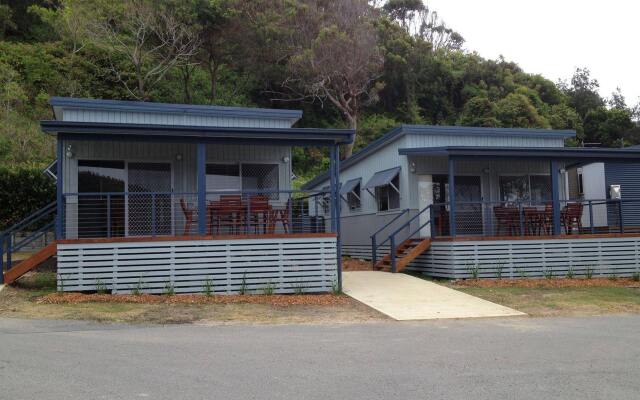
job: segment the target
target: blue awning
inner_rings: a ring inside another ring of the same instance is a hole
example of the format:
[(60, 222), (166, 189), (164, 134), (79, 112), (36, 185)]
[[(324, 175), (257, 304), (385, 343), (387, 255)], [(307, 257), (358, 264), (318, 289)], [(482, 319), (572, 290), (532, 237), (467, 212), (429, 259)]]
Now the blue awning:
[(373, 188), (390, 184), (393, 179), (397, 176), (400, 171), (401, 167), (396, 167), (394, 168), (377, 172), (371, 177), (364, 187), (366, 189)]
[(340, 192), (341, 195), (347, 194), (351, 192), (360, 184), (361, 180), (361, 178), (355, 178), (357, 179), (352, 179), (348, 181), (341, 187)]

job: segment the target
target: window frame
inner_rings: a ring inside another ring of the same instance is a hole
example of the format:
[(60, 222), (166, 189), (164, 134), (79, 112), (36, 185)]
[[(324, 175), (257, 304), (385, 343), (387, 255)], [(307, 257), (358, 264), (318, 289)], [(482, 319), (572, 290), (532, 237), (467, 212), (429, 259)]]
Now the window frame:
[[(205, 163), (205, 169), (210, 165), (238, 166), (238, 176), (240, 184), (240, 189), (226, 189), (218, 190), (207, 187), (207, 192), (235, 192), (233, 191), (242, 192), (249, 190), (260, 191), (261, 189), (250, 189), (246, 189), (243, 177), (243, 165), (267, 166), (276, 167), (276, 178), (277, 182), (275, 189), (262, 189), (262, 190), (276, 191), (276, 195), (281, 190), (280, 163), (274, 162), (255, 162), (251, 161), (241, 162), (222, 162), (212, 161)], [(205, 171), (205, 176), (207, 175)]]
[[(387, 184), (375, 187), (375, 193), (377, 213), (381, 213), (399, 210), (400, 208), (400, 175), (399, 173)], [(383, 193), (385, 195), (386, 199), (387, 208), (383, 209), (381, 207), (381, 202)], [(397, 196), (397, 202), (396, 207), (392, 207), (392, 193), (395, 193), (395, 196)], [(397, 180), (397, 182), (393, 182)]]
[[(360, 211), (362, 208), (362, 196), (361, 181), (353, 188), (355, 189), (346, 194), (348, 195), (346, 200), (348, 209), (352, 212), (356, 211)], [(352, 205), (352, 201), (357, 202), (357, 205)]]

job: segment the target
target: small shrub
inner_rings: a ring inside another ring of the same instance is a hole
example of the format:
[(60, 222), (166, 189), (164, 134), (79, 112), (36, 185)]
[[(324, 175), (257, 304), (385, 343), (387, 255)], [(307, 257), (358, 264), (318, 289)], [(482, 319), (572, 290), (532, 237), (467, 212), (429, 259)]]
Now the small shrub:
[(108, 289), (106, 285), (101, 279), (97, 279), (95, 285), (95, 287), (96, 293), (101, 294), (106, 294), (108, 291)]
[(301, 295), (305, 293), (306, 287), (304, 283), (302, 282), (292, 285), (293, 291), (294, 289), (294, 294), (299, 295)]
[(167, 296), (174, 296), (175, 294), (175, 289), (174, 285), (170, 282), (168, 282), (165, 284), (165, 288), (163, 294)]
[(573, 279), (575, 275), (575, 273), (573, 267), (569, 267), (568, 272), (567, 270), (566, 278), (571, 279)]
[(612, 281), (616, 281), (618, 278), (617, 274), (613, 273), (608, 276), (608, 279)]
[(552, 279), (554, 275), (553, 274), (553, 270), (550, 268), (545, 268), (543, 271), (543, 275), (545, 279)]
[(469, 272), (471, 276), (471, 279), (477, 280), (479, 276), (479, 264), (478, 266), (477, 264), (470, 267), (468, 267)]
[(242, 278), (241, 285), (239, 289), (239, 294), (244, 295), (248, 293), (248, 290), (246, 278), (246, 272), (244, 272)]
[(640, 272), (634, 272), (632, 276), (632, 280), (638, 282), (640, 281)]
[(58, 280), (57, 291), (61, 293), (64, 292), (65, 283), (65, 279), (64, 275), (60, 274), (58, 274)]
[(269, 281), (266, 286), (262, 289), (263, 294), (266, 295), (273, 295), (275, 290), (275, 286)]
[(332, 283), (332, 294), (337, 295), (342, 294), (342, 290), (337, 280)]
[(137, 296), (142, 294), (145, 288), (145, 285), (142, 278), (141, 276), (135, 286), (133, 286), (131, 291), (133, 295), (135, 295)]
[(585, 271), (585, 275), (586, 279), (592, 279), (593, 277), (594, 271), (592, 267), (587, 267)]
[(504, 265), (502, 264), (498, 264), (496, 267), (496, 278), (501, 281), (503, 272)]
[(214, 292), (213, 287), (213, 283), (211, 279), (209, 278), (208, 278), (204, 281), (203, 290), (204, 294), (207, 296), (212, 296)]
[(516, 271), (519, 277), (519, 278), (524, 279), (526, 278), (526, 272), (524, 268), (516, 268)]

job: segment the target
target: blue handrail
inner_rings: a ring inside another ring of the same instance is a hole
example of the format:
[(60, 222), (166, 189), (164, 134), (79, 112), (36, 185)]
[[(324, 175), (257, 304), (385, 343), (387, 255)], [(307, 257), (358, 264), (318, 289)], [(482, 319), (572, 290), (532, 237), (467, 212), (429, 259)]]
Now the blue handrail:
[[(4, 271), (8, 270), (13, 266), (12, 259), (13, 254), (47, 233), (52, 230), (55, 225), (56, 202), (53, 202), (31, 214), (25, 218), (0, 233), (0, 283), (3, 283)], [(17, 241), (15, 240), (16, 233), (22, 231), (26, 228), (42, 221), (42, 219), (54, 216), (53, 221), (48, 222), (41, 226), (37, 226), (36, 230), (31, 232), (26, 236)]]
[(391, 259), (392, 271), (395, 272), (395, 255), (396, 249), (395, 236), (410, 225), (412, 222), (426, 211), (429, 210), (430, 214), (429, 220), (415, 231), (411, 233), (408, 237), (410, 237), (417, 232), (429, 224), (433, 218), (433, 209), (432, 205), (429, 205), (417, 213), (417, 214), (406, 221), (398, 228), (389, 235), (385, 240), (380, 243), (376, 243), (376, 234), (386, 228), (394, 222), (401, 216), (410, 210), (406, 208), (402, 213), (384, 226), (371, 236), (372, 242), (372, 264), (375, 265), (377, 260), (377, 249), (388, 241), (390, 242), (390, 247), (391, 251), (390, 255)]
[[(409, 212), (409, 209), (405, 209), (391, 220), (375, 232), (370, 236), (372, 245), (372, 264), (375, 265), (377, 256), (377, 249), (380, 245), (375, 244), (377, 239), (376, 235), (385, 229), (396, 221), (405, 214)], [(387, 241), (385, 240), (383, 243)]]

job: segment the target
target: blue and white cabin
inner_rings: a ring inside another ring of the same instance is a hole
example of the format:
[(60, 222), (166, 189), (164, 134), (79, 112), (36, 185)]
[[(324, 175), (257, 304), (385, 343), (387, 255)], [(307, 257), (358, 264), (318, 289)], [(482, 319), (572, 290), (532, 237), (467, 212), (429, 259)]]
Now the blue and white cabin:
[[(311, 215), (309, 206), (317, 196), (326, 199), (331, 210), (337, 205), (337, 179), (323, 191), (298, 191), (292, 189), (292, 146), (327, 146), (335, 156), (339, 145), (352, 142), (354, 131), (337, 129), (293, 128), (303, 112), (294, 110), (205, 106), (53, 97), (50, 101), (56, 120), (41, 122), (43, 131), (57, 138), (57, 199), (54, 212), (59, 283), (64, 290), (93, 290), (98, 282), (114, 292), (128, 292), (136, 285), (156, 294), (171, 286), (178, 292), (200, 292), (206, 286), (220, 293), (237, 293), (243, 281), (250, 291), (269, 286), (279, 293), (293, 292), (301, 287), (310, 292), (327, 291), (339, 283), (340, 260), (338, 223), (330, 215)], [(5, 280), (15, 279), (27, 266), (9, 262), (3, 267)]]
[[(620, 275), (637, 271), (639, 262), (636, 254), (640, 224), (624, 224), (625, 220), (640, 208), (640, 196), (620, 199), (602, 195), (587, 201), (572, 194), (570, 172), (579, 165), (616, 160), (619, 164), (639, 162), (640, 149), (594, 149), (564, 147), (565, 140), (574, 136), (576, 132), (559, 130), (403, 125), (391, 131), (340, 164), (341, 236), (345, 255), (373, 260), (377, 268), (393, 270), (408, 268), (438, 277), (459, 278), (476, 275), (489, 277), (504, 269), (509, 273), (540, 277), (547, 269), (557, 274), (585, 272), (589, 267), (612, 268)], [(322, 174), (303, 187), (308, 190), (319, 190), (328, 184), (329, 174)], [(612, 259), (615, 246), (623, 246)]]

